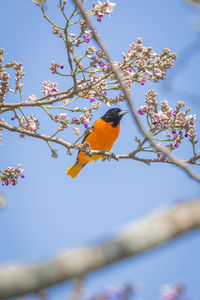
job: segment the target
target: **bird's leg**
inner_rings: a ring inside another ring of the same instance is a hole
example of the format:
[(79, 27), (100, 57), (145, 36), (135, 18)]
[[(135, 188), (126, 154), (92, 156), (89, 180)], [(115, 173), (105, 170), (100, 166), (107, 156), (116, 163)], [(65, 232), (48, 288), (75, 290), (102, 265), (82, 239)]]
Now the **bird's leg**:
[(86, 156), (89, 155), (87, 156), (92, 156), (92, 153), (90, 148), (86, 148), (85, 152), (85, 156)]
[(86, 142), (85, 144), (84, 142), (85, 150), (85, 156), (88, 156), (86, 155), (91, 156), (92, 156), (91, 147), (90, 149), (90, 144)]

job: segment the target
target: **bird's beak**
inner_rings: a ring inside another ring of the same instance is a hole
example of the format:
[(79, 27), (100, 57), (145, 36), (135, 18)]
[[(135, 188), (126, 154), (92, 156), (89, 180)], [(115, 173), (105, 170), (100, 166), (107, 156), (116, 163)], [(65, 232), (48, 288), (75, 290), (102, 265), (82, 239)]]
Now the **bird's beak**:
[(128, 113), (130, 111), (126, 110), (122, 110), (119, 112), (119, 116), (122, 116)]

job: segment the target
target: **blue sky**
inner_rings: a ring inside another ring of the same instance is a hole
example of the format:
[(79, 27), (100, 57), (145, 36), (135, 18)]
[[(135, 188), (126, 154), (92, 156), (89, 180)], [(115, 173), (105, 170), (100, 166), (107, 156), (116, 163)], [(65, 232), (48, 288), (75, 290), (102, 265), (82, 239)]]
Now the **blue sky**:
[[(16, 187), (0, 187), (7, 201), (7, 208), (0, 210), (0, 228), (1, 240), (0, 263), (17, 261), (34, 262), (42, 261), (73, 247), (97, 242), (117, 232), (122, 226), (159, 208), (184, 200), (189, 200), (199, 196), (199, 185), (176, 167), (159, 164), (149, 167), (138, 162), (129, 160), (105, 162), (87, 165), (74, 181), (65, 176), (65, 169), (75, 161), (76, 151), (72, 157), (66, 156), (66, 150), (59, 146), (54, 146), (58, 149), (59, 159), (53, 159), (46, 144), (42, 141), (31, 138), (21, 139), (17, 135), (3, 130), (3, 145), (0, 149), (1, 168), (21, 164), (26, 176)], [(154, 87), (159, 95), (158, 99), (167, 99), (172, 106), (179, 100), (184, 100), (197, 115), (199, 121), (199, 88), (200, 84), (199, 69), (200, 53), (198, 40), (195, 46), (196, 51), (194, 55), (184, 50), (198, 37), (194, 24), (200, 23), (199, 12), (183, 0), (153, 1), (116, 0), (117, 5), (110, 19), (105, 17), (101, 24), (95, 24), (114, 60), (121, 60), (121, 54), (138, 37), (143, 37), (144, 46), (151, 46), (157, 52), (161, 52), (166, 46), (179, 55), (173, 70), (168, 71), (168, 81), (157, 84), (133, 85), (133, 99), (136, 107), (143, 104), (146, 91)], [(161, 285), (173, 282), (185, 284), (188, 289), (187, 294), (193, 299), (198, 299), (199, 294), (200, 240), (198, 230), (169, 244), (142, 256), (124, 261), (88, 276), (85, 284), (88, 291), (97, 292), (109, 286), (122, 282), (142, 282), (141, 298), (145, 300), (159, 299), (159, 290)], [(1, 2), (1, 45), (6, 51), (5, 61), (22, 61), (26, 75), (23, 80), (25, 98), (32, 94), (41, 95), (41, 83), (45, 80), (58, 81), (60, 89), (69, 87), (70, 83), (50, 74), (49, 69), (52, 60), (61, 63), (66, 61), (64, 44), (51, 33), (51, 27), (42, 17), (40, 10), (30, 2), (25, 0)], [(140, 135), (130, 116), (126, 115), (121, 123), (121, 133), (113, 148), (114, 153), (127, 153), (134, 149), (134, 135)], [(71, 284), (63, 284), (59, 287), (50, 289), (51, 300), (64, 299)], [(62, 24), (54, 0), (47, 0), (47, 14)], [(189, 155), (191, 149), (186, 145), (177, 153), (183, 157)], [(47, 133), (51, 130), (51, 123), (45, 117), (42, 123)], [(108, 108), (103, 105), (94, 118), (99, 118)], [(66, 131), (64, 138), (69, 141), (72, 137), (71, 131)], [(12, 96), (9, 101), (14, 102), (18, 100), (18, 96)], [(125, 103), (120, 107), (127, 108)]]

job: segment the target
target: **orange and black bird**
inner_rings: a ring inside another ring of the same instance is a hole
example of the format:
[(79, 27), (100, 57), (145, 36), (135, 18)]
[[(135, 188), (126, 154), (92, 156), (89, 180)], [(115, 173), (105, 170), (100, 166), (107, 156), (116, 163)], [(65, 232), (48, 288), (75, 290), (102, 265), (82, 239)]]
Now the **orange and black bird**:
[[(109, 110), (99, 119), (94, 123), (92, 127), (92, 131), (84, 137), (82, 143), (89, 143), (91, 150), (103, 150), (110, 151), (120, 132), (120, 126), (119, 124), (121, 119), (128, 111), (118, 108), (114, 108)], [(73, 178), (77, 176), (83, 167), (89, 162), (96, 161), (101, 158), (103, 159), (106, 157), (102, 155), (94, 155), (90, 156), (86, 155), (83, 151), (79, 151), (77, 157), (77, 161), (73, 165), (68, 168), (66, 173)]]

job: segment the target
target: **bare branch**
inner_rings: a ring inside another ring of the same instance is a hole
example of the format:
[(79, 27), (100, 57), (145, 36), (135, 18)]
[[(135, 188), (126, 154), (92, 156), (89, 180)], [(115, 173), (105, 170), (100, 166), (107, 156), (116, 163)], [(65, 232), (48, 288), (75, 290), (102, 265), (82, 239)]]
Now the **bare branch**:
[[(71, 92), (72, 88), (59, 92), (55, 93), (52, 95), (47, 95), (40, 98), (35, 101), (27, 101), (20, 103), (4, 103), (0, 104), (1, 113), (2, 112), (7, 111), (2, 109), (12, 109), (20, 107), (30, 107), (43, 105), (47, 104), (52, 104), (56, 102), (70, 98), (74, 96), (74, 92)], [(63, 95), (57, 98), (49, 99), (47, 98), (53, 97), (60, 96), (58, 95)]]
[(161, 211), (157, 211), (145, 218), (128, 225), (125, 229), (121, 230), (118, 235), (109, 240), (91, 247), (86, 247), (72, 250), (43, 263), (32, 265), (16, 265), (6, 266), (0, 269), (0, 299), (4, 299), (21, 295), (33, 292), (37, 292), (50, 286), (75, 278), (80, 278), (87, 273), (99, 269), (128, 257), (137, 255), (150, 250), (166, 243), (173, 239), (194, 229), (200, 227), (200, 198), (190, 202), (184, 202)]
[(140, 131), (151, 143), (156, 150), (162, 153), (168, 157), (174, 164), (182, 169), (191, 177), (197, 181), (200, 181), (200, 177), (195, 174), (187, 167), (186, 163), (183, 162), (173, 156), (168, 150), (164, 148), (159, 146), (153, 139), (151, 135), (144, 129), (137, 115), (137, 113), (133, 105), (133, 102), (130, 96), (130, 94), (126, 87), (122, 77), (120, 75), (117, 68), (114, 65), (107, 51), (100, 38), (86, 14), (83, 8), (82, 9), (82, 4), (77, 0), (73, 0), (76, 5), (78, 6), (81, 13), (83, 17), (92, 31), (92, 33), (96, 41), (105, 54), (110, 65), (111, 69), (119, 83), (121, 88), (123, 91), (126, 98), (132, 114), (133, 118), (137, 125)]
[(71, 144), (65, 141), (60, 138), (56, 138), (42, 134), (39, 134), (26, 129), (21, 127), (16, 127), (9, 124), (4, 121), (0, 120), (0, 127), (7, 129), (7, 130), (30, 136), (37, 138), (39, 138), (43, 140), (48, 142), (51, 141), (61, 145), (69, 149), (73, 147), (74, 148), (78, 148), (75, 146), (72, 145), (74, 144)]

